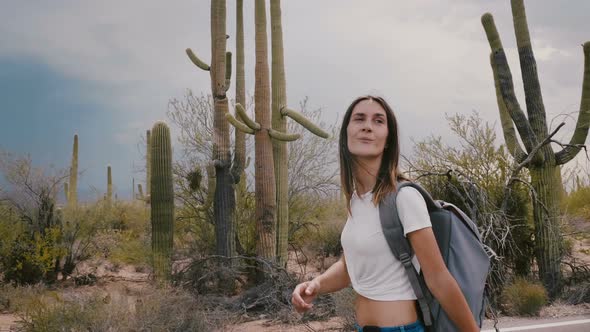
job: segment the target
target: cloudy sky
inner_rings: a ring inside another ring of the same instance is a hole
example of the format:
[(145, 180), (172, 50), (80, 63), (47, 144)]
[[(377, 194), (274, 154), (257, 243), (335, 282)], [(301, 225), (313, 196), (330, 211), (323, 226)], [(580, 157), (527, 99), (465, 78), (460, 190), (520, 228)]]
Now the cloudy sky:
[[(129, 195), (132, 177), (143, 179), (133, 168), (144, 164), (138, 146), (140, 138), (155, 121), (166, 118), (169, 99), (182, 97), (188, 88), (198, 94), (210, 91), (210, 76), (191, 64), (183, 51), (189, 46), (207, 63), (210, 59), (209, 1), (197, 0), (154, 1), (150, 0), (104, 1), (9, 1), (0, 13), (0, 148), (19, 154), (29, 153), (36, 164), (68, 168), (74, 132), (80, 135), (80, 169), (85, 171), (79, 184), (81, 191), (93, 187), (103, 190), (106, 186), (106, 165), (111, 164), (117, 190), (123, 198)], [(450, 138), (444, 118), (445, 114), (479, 112), (486, 121), (499, 122), (489, 58), (489, 47), (479, 19), (485, 11), (493, 14), (508, 55), (522, 105), (524, 105), (509, 1), (461, 0), (373, 1), (313, 0), (282, 0), (286, 72), (289, 104), (295, 105), (307, 95), (313, 107), (322, 107), (327, 122), (336, 119), (355, 96), (368, 93), (379, 94), (389, 100), (399, 117), (404, 153), (411, 149), (410, 138), (420, 139), (432, 134)], [(590, 39), (590, 2), (586, 0), (555, 1), (537, 0), (525, 2), (548, 118), (558, 117), (552, 128), (565, 118), (559, 114), (575, 112), (579, 107), (583, 65), (582, 43)], [(246, 0), (245, 15), (247, 91), (253, 95), (254, 79), (254, 1)], [(228, 0), (228, 50), (235, 49), (235, 3)], [(576, 116), (569, 123), (560, 138), (568, 142)]]

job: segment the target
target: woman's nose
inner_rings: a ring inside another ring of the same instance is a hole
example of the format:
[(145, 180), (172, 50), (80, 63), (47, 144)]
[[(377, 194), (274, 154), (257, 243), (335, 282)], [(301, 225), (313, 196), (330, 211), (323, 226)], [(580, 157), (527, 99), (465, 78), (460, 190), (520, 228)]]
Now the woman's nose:
[(365, 131), (372, 131), (372, 126), (370, 121), (365, 121), (363, 124), (362, 130)]

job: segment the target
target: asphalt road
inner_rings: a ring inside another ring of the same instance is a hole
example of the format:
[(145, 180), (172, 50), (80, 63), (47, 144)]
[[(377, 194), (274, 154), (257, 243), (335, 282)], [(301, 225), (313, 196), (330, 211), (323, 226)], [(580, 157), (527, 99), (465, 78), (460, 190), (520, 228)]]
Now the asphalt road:
[[(498, 326), (501, 332), (518, 331), (532, 331), (547, 332), (551, 331), (568, 332), (590, 332), (590, 316), (571, 316), (569, 317), (550, 319), (518, 319), (500, 320)], [(493, 321), (486, 320), (483, 325), (482, 332), (493, 332), (495, 331), (493, 327), (494, 323)]]

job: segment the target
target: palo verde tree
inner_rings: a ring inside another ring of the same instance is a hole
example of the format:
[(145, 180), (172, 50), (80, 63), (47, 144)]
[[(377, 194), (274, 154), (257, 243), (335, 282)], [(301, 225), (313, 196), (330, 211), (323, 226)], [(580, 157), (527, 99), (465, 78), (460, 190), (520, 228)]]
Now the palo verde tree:
[[(551, 133), (549, 133), (543, 101), (525, 11), (523, 0), (511, 0), (513, 20), (526, 99), (527, 116), (522, 110), (515, 96), (512, 77), (501, 41), (491, 14), (487, 13), (482, 16), (482, 22), (492, 51), (490, 58), (495, 83), (497, 99), (502, 126), (507, 147), (518, 163), (517, 169), (525, 167), (529, 170), (533, 192), (533, 213), (535, 229), (535, 254), (539, 268), (539, 276), (552, 297), (558, 294), (561, 288), (562, 278), (560, 268), (563, 247), (558, 218), (562, 186), (559, 166), (567, 163), (580, 151), (586, 139), (590, 122), (590, 41), (584, 44), (585, 65), (580, 109), (575, 130), (569, 144), (562, 144), (552, 138), (563, 123)], [(561, 144), (562, 150), (555, 153), (549, 143)], [(514, 126), (524, 145), (525, 149), (520, 146)]]
[(216, 251), (218, 255), (231, 256), (235, 253), (234, 233), (234, 222), (235, 196), (234, 187), (235, 181), (231, 171), (231, 165), (229, 125), (225, 119), (225, 114), (228, 114), (228, 100), (226, 94), (230, 86), (231, 68), (231, 53), (226, 51), (226, 0), (211, 0), (211, 62), (210, 66), (199, 59), (190, 49), (185, 50), (193, 63), (199, 68), (210, 72), (212, 93), (214, 100), (214, 120), (212, 162), (215, 168), (215, 194), (213, 203), (216, 239)]

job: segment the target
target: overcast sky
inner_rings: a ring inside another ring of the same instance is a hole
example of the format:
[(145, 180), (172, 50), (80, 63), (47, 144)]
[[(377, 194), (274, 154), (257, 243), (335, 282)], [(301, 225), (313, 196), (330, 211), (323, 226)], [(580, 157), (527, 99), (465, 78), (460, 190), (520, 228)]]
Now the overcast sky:
[[(111, 163), (117, 191), (124, 197), (130, 193), (132, 176), (142, 180), (144, 175), (133, 173), (133, 165), (144, 165), (137, 147), (144, 132), (158, 119), (166, 120), (169, 99), (182, 97), (188, 88), (197, 94), (210, 92), (210, 76), (195, 67), (184, 54), (185, 48), (190, 47), (206, 62), (210, 61), (209, 1), (199, 0), (151, 1), (75, 1), (71, 0), (15, 1), (4, 2), (0, 17), (0, 148), (17, 153), (29, 153), (36, 164), (69, 167), (73, 133), (80, 135), (80, 168), (85, 171), (79, 184), (81, 191), (92, 186), (102, 190), (106, 187), (106, 165)], [(282, 0), (288, 102), (295, 106), (307, 95), (313, 107), (322, 107), (326, 121), (335, 120), (356, 96), (371, 93), (383, 96), (392, 104), (400, 121), (403, 153), (411, 152), (410, 138), (421, 139), (432, 134), (450, 138), (444, 115), (456, 113), (468, 114), (476, 109), (486, 121), (499, 122), (489, 58), (490, 49), (479, 19), (485, 11), (493, 14), (509, 58), (520, 102), (524, 103), (509, 1), (462, 0), (372, 1), (342, 1)], [(582, 43), (590, 39), (590, 0), (557, 1), (536, 0), (525, 2), (548, 119), (579, 109), (583, 64)], [(245, 0), (246, 80), (248, 94), (254, 94), (254, 12), (252, 0)], [(228, 1), (227, 17), (228, 50), (235, 50), (235, 1)], [(575, 117), (558, 138), (569, 142)]]

